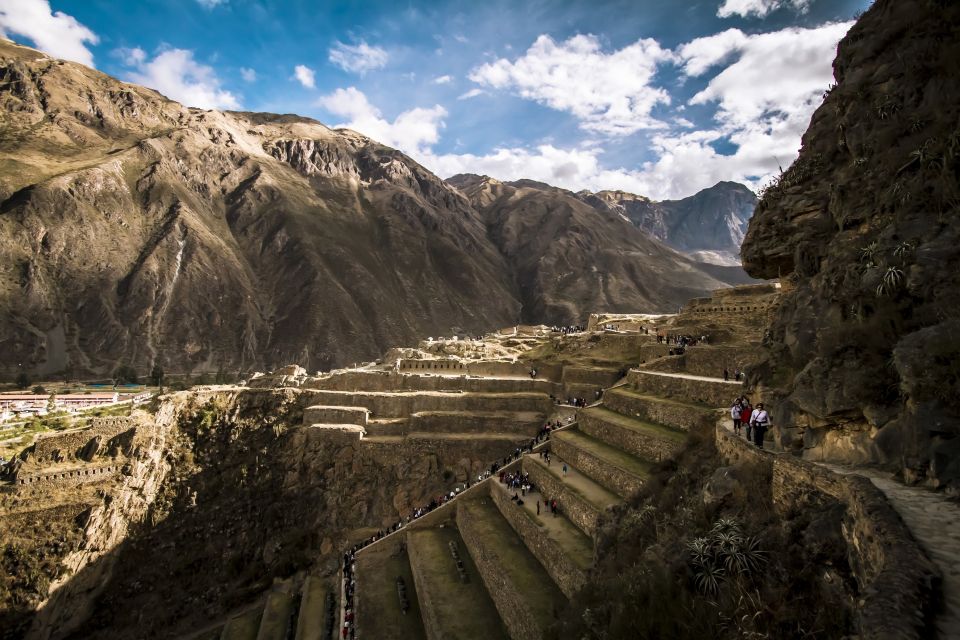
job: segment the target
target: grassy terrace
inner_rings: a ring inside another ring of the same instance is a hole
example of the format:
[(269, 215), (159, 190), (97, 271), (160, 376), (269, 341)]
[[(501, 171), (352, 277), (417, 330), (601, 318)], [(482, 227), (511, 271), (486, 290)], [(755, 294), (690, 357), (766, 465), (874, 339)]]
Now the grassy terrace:
[(649, 476), (649, 472), (652, 465), (648, 462), (635, 457), (619, 449), (604, 443), (579, 431), (573, 430), (557, 432), (551, 437), (561, 440), (598, 458), (604, 463), (641, 478), (645, 479)]
[(686, 438), (686, 433), (663, 425), (642, 421), (610, 410), (602, 407), (593, 407), (582, 410), (582, 414), (595, 418), (604, 422), (613, 424), (619, 427), (633, 431), (639, 434), (664, 440), (668, 440), (678, 443), (684, 442)]
[(704, 403), (696, 402), (692, 401), (678, 400), (674, 398), (668, 398), (640, 393), (629, 389), (625, 386), (619, 386), (604, 393), (607, 395), (621, 395), (643, 400), (662, 403), (671, 404), (701, 411), (714, 411), (716, 408)]
[[(584, 570), (588, 569), (592, 563), (593, 553), (593, 544), (591, 539), (562, 515), (551, 516), (545, 506), (546, 497), (536, 491), (528, 492), (522, 506), (518, 506), (511, 502), (506, 508), (517, 508), (522, 509), (524, 513), (535, 525), (541, 529), (541, 534), (547, 536), (557, 544), (566, 556), (570, 559), (580, 568)], [(538, 499), (545, 504), (541, 508), (541, 515), (536, 514), (536, 503)]]
[[(445, 527), (411, 531), (408, 535), (408, 547), (417, 554), (418, 569), (423, 577), (423, 599), (429, 602), (444, 638), (482, 638), (492, 640), (507, 640), (508, 636), (499, 615), (457, 530), (449, 524)], [(455, 542), (470, 582), (461, 583), (449, 546), (450, 540)]]
[(529, 455), (524, 458), (525, 464), (533, 464), (537, 465), (563, 483), (566, 488), (576, 494), (601, 511), (622, 502), (618, 496), (579, 472), (568, 463), (568, 472), (565, 477), (561, 471), (565, 461), (554, 455), (550, 465), (535, 455)]
[(484, 548), (492, 550), (500, 561), (500, 569), (509, 579), (524, 598), (526, 604), (533, 613), (537, 626), (544, 629), (553, 621), (555, 613), (568, 605), (567, 600), (539, 562), (529, 551), (521, 540), (500, 513), (489, 497), (483, 497), (464, 502), (459, 507), (467, 510), (474, 516), (475, 526), (472, 532), (480, 540)]
[(221, 640), (248, 640), (251, 638), (256, 638), (258, 631), (262, 615), (262, 608), (258, 606), (238, 615), (227, 622), (220, 636)]
[(372, 443), (399, 443), (406, 439), (461, 441), (472, 440), (499, 440), (517, 443), (530, 441), (531, 437), (527, 435), (511, 433), (445, 433), (423, 432), (414, 432), (407, 435), (375, 436), (367, 436), (363, 438), (363, 442)]
[[(401, 538), (396, 538), (395, 542), (386, 542), (366, 550), (357, 558), (357, 595), (358, 637), (382, 640), (420, 640), (426, 638), (422, 622), (420, 606), (406, 552), (397, 552)], [(410, 607), (405, 614), (401, 611), (396, 582), (398, 576), (402, 576), (406, 586), (406, 592)]]

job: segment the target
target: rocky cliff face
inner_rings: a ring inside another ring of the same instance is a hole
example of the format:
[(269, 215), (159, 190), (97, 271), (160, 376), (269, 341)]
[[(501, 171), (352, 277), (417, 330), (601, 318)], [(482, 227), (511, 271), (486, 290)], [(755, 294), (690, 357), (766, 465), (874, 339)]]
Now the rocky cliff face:
[(622, 214), (638, 227), (654, 237), (707, 262), (726, 265), (739, 265), (739, 250), (750, 218), (757, 202), (755, 194), (742, 184), (731, 182), (721, 182), (692, 196), (679, 200), (653, 201), (645, 197), (621, 191), (579, 192), (577, 196), (593, 206)]
[[(597, 297), (594, 255), (616, 251), (598, 244), (604, 236), (538, 238), (570, 250), (568, 278), (591, 283), (586, 287), (554, 287), (550, 292), (521, 290), (520, 285), (546, 287), (539, 279), (513, 276), (514, 262), (488, 234), (488, 222), (465, 197), (404, 155), (350, 131), (334, 131), (306, 117), (190, 110), (150, 90), (121, 82), (82, 66), (52, 59), (31, 49), (0, 40), (0, 349), (0, 376), (24, 369), (42, 375), (60, 371), (108, 373), (121, 363), (146, 371), (156, 362), (169, 372), (253, 369), (297, 362), (313, 370), (373, 358), (391, 345), (458, 331), (473, 333), (519, 321), (522, 301), (548, 296), (552, 304), (523, 308), (524, 319), (545, 322), (579, 320)], [(643, 256), (658, 271), (666, 297), (656, 308), (720, 285), (714, 278), (691, 273), (666, 250)], [(622, 302), (651, 300), (638, 279), (620, 280)], [(534, 236), (575, 232), (559, 223), (528, 229)]]
[(784, 277), (787, 293), (771, 329), (767, 364), (754, 372), (754, 382), (770, 387), (780, 399), (776, 411), (784, 441), (805, 451), (805, 455), (844, 461), (880, 461), (902, 468), (907, 480), (926, 478), (935, 486), (959, 482), (960, 476), (960, 374), (960, 325), (954, 315), (960, 304), (958, 207), (960, 203), (960, 38), (960, 7), (955, 2), (878, 0), (841, 41), (834, 67), (836, 82), (811, 120), (798, 160), (762, 196), (743, 246), (744, 267), (757, 278)]
[(579, 321), (592, 311), (627, 312), (641, 310), (652, 312), (673, 312), (703, 286), (718, 288), (736, 280), (728, 274), (716, 274), (635, 227), (618, 212), (586, 203), (571, 192), (529, 180), (506, 183), (484, 176), (465, 174), (448, 178), (448, 183), (457, 187), (482, 214), (492, 240), (507, 260), (519, 291), (524, 322), (536, 322), (540, 318), (555, 318), (563, 322)]

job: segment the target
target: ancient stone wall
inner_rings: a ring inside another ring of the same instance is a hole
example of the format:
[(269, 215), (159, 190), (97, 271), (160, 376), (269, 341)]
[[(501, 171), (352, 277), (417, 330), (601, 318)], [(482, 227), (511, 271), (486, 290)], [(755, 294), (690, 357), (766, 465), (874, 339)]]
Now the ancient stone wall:
[(307, 407), (304, 411), (303, 423), (308, 425), (317, 423), (332, 424), (355, 424), (361, 426), (367, 425), (368, 412), (365, 408), (357, 407), (329, 406), (315, 405)]
[(664, 425), (687, 431), (701, 427), (713, 425), (716, 410), (705, 407), (701, 409), (689, 404), (683, 404), (665, 399), (654, 397), (642, 397), (622, 388), (609, 389), (604, 395), (603, 400), (604, 406), (613, 411), (646, 421)]
[[(31, 465), (43, 465), (78, 459), (91, 459), (98, 451), (103, 452), (109, 448), (108, 443), (117, 436), (134, 428), (143, 423), (140, 419), (133, 417), (94, 418), (87, 427), (41, 437), (29, 448), (23, 454), (24, 463)], [(89, 444), (96, 439), (94, 445)]]
[(545, 422), (546, 414), (535, 412), (419, 412), (411, 415), (409, 421), (409, 432), (456, 433), (512, 433), (520, 436), (533, 437), (540, 426)]
[(681, 448), (683, 443), (650, 435), (619, 425), (612, 421), (606, 421), (601, 417), (588, 412), (581, 411), (578, 416), (579, 430), (599, 440), (640, 458), (653, 461), (658, 461), (671, 456)]
[(840, 475), (828, 469), (786, 454), (776, 454), (760, 450), (718, 424), (715, 441), (721, 457), (728, 464), (746, 461), (770, 467), (772, 477), (772, 494), (776, 509), (786, 510), (797, 504), (810, 503), (813, 494), (824, 494), (837, 500), (846, 507), (848, 520), (843, 530), (851, 566), (863, 595), (859, 612), (859, 627), (863, 638), (921, 638), (924, 631), (935, 584), (939, 579), (938, 571), (921, 549), (899, 516), (878, 488), (865, 478), (853, 475)]
[(572, 488), (562, 482), (540, 464), (539, 459), (528, 456), (524, 462), (524, 471), (528, 473), (533, 484), (547, 500), (557, 499), (561, 512), (577, 527), (591, 538), (595, 537), (600, 517), (600, 513), (591, 503), (581, 496)]
[(628, 375), (628, 386), (641, 393), (663, 396), (706, 405), (710, 407), (727, 407), (731, 405), (736, 397), (743, 392), (742, 384), (733, 381), (727, 382), (720, 380), (713, 382), (701, 380), (692, 380), (678, 377), (648, 373), (632, 369)]
[(312, 405), (365, 407), (370, 410), (373, 418), (403, 417), (416, 412), (433, 411), (534, 411), (548, 413), (553, 406), (547, 394), (531, 393), (527, 392), (510, 394), (419, 392), (347, 392), (312, 390), (305, 392), (304, 398)]
[(653, 342), (654, 343), (644, 344), (640, 350), (640, 363), (648, 363), (663, 357), (667, 357), (672, 347), (666, 344)]
[(446, 375), (458, 375), (517, 377), (522, 378), (529, 375), (529, 365), (521, 362), (493, 361), (476, 361), (439, 358), (435, 359), (400, 359), (400, 371), (410, 373), (432, 373)]
[(645, 370), (690, 374), (711, 377), (721, 377), (725, 367), (732, 378), (737, 368), (744, 372), (749, 365), (756, 359), (756, 347), (739, 345), (697, 345), (686, 349), (684, 355), (664, 357), (648, 363), (641, 368)]
[(476, 533), (476, 518), (468, 503), (458, 501), (456, 513), (456, 522), (462, 538), (505, 625), (514, 640), (543, 640), (535, 622), (533, 612), (528, 609), (524, 592), (509, 577), (508, 573), (504, 570), (504, 561), (497, 552), (496, 547)]
[(105, 480), (117, 474), (121, 469), (122, 463), (103, 465), (86, 465), (79, 467), (47, 469), (31, 472), (18, 471), (13, 481), (15, 485), (20, 486), (32, 485), (41, 483), (45, 485), (56, 486), (70, 486), (90, 482), (97, 482)]
[(544, 532), (541, 525), (534, 521), (527, 511), (512, 502), (506, 489), (498, 482), (490, 482), (490, 495), (501, 514), (523, 541), (525, 545), (546, 570), (563, 593), (569, 598), (585, 585), (586, 573), (576, 565), (557, 543)]
[(639, 490), (642, 485), (641, 479), (625, 471), (607, 463), (597, 458), (588, 452), (573, 446), (560, 438), (552, 438), (550, 447), (555, 454), (592, 479), (623, 497), (627, 497)]
[(397, 373), (390, 371), (360, 371), (352, 370), (336, 373), (326, 377), (310, 379), (303, 384), (303, 388), (342, 391), (356, 391), (361, 389), (365, 391), (455, 391), (478, 392), (536, 392), (552, 393), (557, 386), (540, 375), (537, 379), (530, 379), (526, 369), (523, 377), (501, 378), (487, 378), (465, 373), (439, 371), (421, 374), (414, 371)]

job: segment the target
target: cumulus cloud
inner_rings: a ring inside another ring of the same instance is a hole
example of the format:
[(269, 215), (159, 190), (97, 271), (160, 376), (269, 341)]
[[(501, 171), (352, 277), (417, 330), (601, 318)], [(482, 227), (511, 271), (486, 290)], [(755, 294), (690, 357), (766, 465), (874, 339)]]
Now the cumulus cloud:
[(424, 154), (429, 146), (435, 144), (439, 139), (439, 130), (444, 127), (443, 118), (447, 115), (447, 111), (439, 105), (428, 108), (415, 108), (402, 112), (391, 122), (384, 118), (379, 110), (369, 102), (365, 94), (354, 87), (338, 89), (331, 94), (322, 97), (316, 104), (336, 116), (346, 119), (345, 123), (333, 125), (337, 128), (348, 128), (368, 136), (377, 141), (415, 156)]
[(151, 61), (141, 48), (117, 50), (123, 62), (134, 69), (125, 75), (126, 80), (153, 88), (170, 98), (189, 106), (208, 109), (240, 109), (239, 99), (230, 92), (221, 88), (221, 82), (212, 67), (199, 63), (194, 59), (192, 51), (181, 49), (169, 49), (161, 51)]
[(304, 65), (295, 65), (294, 78), (302, 85), (306, 88), (315, 88), (315, 71)]
[(670, 104), (670, 97), (666, 91), (651, 84), (659, 64), (672, 59), (672, 54), (653, 39), (642, 39), (621, 49), (608, 53), (603, 52), (598, 38), (592, 35), (577, 35), (559, 44), (546, 35), (541, 35), (523, 55), (512, 62), (503, 58), (482, 65), (472, 70), (468, 77), (474, 82), (493, 89), (510, 90), (523, 97), (557, 110), (572, 113), (584, 129), (610, 135), (628, 135), (643, 129), (661, 128), (666, 125), (650, 114), (658, 104)]
[(48, 0), (0, 0), (0, 36), (7, 37), (13, 34), (27, 38), (39, 49), (55, 57), (75, 61), (93, 68), (95, 59), (87, 44), (96, 45), (100, 40), (94, 32), (71, 16), (60, 11), (52, 12), (50, 5)]
[(778, 9), (788, 7), (800, 13), (806, 13), (809, 9), (812, 0), (725, 0), (718, 10), (717, 15), (724, 18), (736, 15), (743, 17), (755, 16), (761, 18)]
[(251, 68), (241, 67), (240, 72), (242, 79), (246, 82), (255, 82), (257, 78), (257, 74), (255, 70)]
[(345, 71), (362, 75), (369, 71), (384, 67), (388, 60), (388, 54), (383, 48), (368, 45), (364, 40), (355, 45), (350, 45), (337, 41), (329, 51), (328, 58), (330, 62)]
[(435, 84), (447, 84), (452, 82), (453, 78), (449, 75), (444, 75), (434, 78), (432, 82)]

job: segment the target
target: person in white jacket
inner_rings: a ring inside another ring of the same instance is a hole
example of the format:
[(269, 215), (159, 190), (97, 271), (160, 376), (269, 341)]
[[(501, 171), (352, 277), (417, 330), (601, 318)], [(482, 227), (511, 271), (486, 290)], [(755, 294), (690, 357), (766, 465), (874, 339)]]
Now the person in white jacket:
[(753, 428), (754, 443), (760, 448), (763, 448), (763, 441), (764, 435), (770, 424), (769, 415), (765, 408), (763, 403), (758, 403), (751, 416), (750, 423)]
[(732, 406), (730, 410), (730, 415), (733, 421), (733, 430), (736, 435), (740, 435), (742, 423), (741, 416), (742, 410), (743, 410), (741, 402), (739, 398), (737, 398)]

